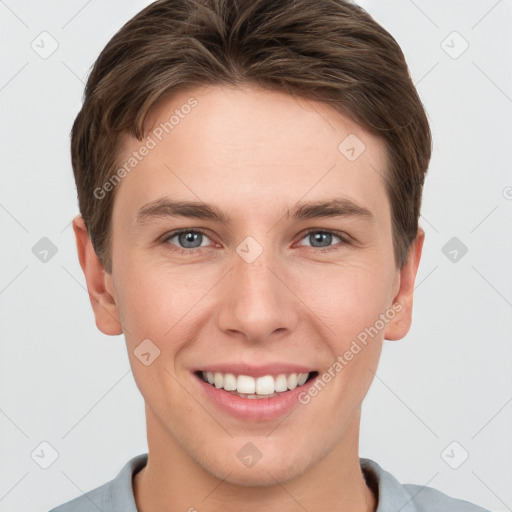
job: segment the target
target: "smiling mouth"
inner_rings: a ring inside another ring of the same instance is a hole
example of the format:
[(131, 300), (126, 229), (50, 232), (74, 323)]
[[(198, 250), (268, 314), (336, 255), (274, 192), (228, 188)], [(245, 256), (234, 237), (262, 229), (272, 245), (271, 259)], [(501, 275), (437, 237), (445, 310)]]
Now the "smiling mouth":
[(304, 385), (318, 375), (317, 371), (306, 373), (283, 373), (276, 375), (266, 375), (259, 377), (254, 377), (246, 375), (237, 375), (232, 373), (228, 373), (197, 371), (195, 375), (208, 384), (217, 389), (223, 390), (235, 396), (252, 399), (259, 399), (272, 398), (286, 393), (296, 388)]

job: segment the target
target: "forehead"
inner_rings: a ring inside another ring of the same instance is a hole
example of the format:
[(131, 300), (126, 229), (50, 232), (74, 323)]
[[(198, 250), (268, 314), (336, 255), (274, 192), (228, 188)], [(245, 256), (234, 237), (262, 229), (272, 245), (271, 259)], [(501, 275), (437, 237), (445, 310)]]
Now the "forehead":
[[(341, 194), (372, 211), (387, 210), (389, 206), (385, 189), (387, 154), (384, 142), (327, 104), (251, 85), (237, 86), (215, 85), (191, 88), (158, 101), (148, 114), (145, 125), (148, 139), (140, 141), (124, 133), (118, 160), (119, 167), (131, 160), (135, 164), (115, 192), (122, 197), (118, 202), (125, 203), (128, 198), (132, 207), (157, 199), (165, 194), (188, 200), (200, 200), (224, 206), (227, 200), (231, 208), (249, 209), (253, 207), (272, 206), (295, 203), (300, 200), (314, 200)], [(150, 147), (141, 158), (142, 146)]]

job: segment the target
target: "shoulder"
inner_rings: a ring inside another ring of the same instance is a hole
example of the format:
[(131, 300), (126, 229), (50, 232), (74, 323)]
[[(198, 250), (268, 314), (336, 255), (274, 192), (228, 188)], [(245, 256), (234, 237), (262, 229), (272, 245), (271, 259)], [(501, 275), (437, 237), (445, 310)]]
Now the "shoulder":
[(449, 496), (438, 490), (431, 487), (412, 484), (404, 484), (403, 487), (410, 495), (418, 512), (443, 512), (447, 511), (454, 512), (490, 512), (487, 510), (477, 505), (462, 499)]
[(360, 458), (360, 464), (364, 475), (368, 483), (378, 495), (378, 503), (377, 512), (387, 512), (393, 510), (401, 510), (401, 512), (489, 512), (488, 510), (464, 500), (449, 496), (434, 488), (415, 484), (402, 484), (390, 473), (384, 470), (381, 466), (371, 459)]
[(129, 460), (114, 479), (65, 503), (54, 508), (48, 512), (98, 512), (99, 509), (103, 512), (137, 512), (133, 494), (132, 479), (134, 474), (147, 464), (147, 454), (141, 454)]
[(110, 512), (111, 510), (105, 503), (109, 494), (109, 487), (111, 486), (111, 482), (109, 482), (71, 500), (52, 509), (50, 512), (90, 512), (100, 510), (106, 512)]

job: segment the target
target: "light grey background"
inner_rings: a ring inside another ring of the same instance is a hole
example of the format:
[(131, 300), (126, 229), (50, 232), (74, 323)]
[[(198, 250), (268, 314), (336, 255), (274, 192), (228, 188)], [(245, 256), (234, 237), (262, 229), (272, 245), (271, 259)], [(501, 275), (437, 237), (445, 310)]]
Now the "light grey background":
[[(434, 152), (426, 183), (421, 223), (427, 234), (416, 290), (414, 324), (406, 340), (385, 343), (379, 370), (363, 407), (360, 455), (372, 458), (402, 481), (432, 486), (495, 511), (512, 511), (512, 385), (511, 381), (512, 285), (512, 175), (509, 162), (512, 112), (511, 48), (512, 0), (458, 1), (367, 0), (360, 3), (393, 34), (404, 50), (414, 80), (428, 112), (434, 136)], [(0, 511), (44, 511), (112, 479), (128, 459), (147, 450), (143, 402), (131, 374), (123, 338), (105, 336), (96, 329), (69, 222), (78, 212), (69, 154), (69, 130), (80, 107), (86, 73), (105, 44), (124, 22), (150, 2), (130, 0), (45, 2), (0, 1), (0, 30), (2, 63), (0, 79), (1, 132), (0, 251), (0, 309), (1, 313), (0, 402), (1, 456)], [(31, 250), (45, 236), (58, 248), (44, 263)], [(468, 248), (465, 256), (457, 246), (442, 249), (453, 236)], [(48, 442), (59, 456), (46, 470), (39, 465), (51, 463), (51, 448), (41, 442)], [(47, 59), (36, 54), (51, 50), (52, 38), (59, 46)], [(466, 450), (470, 457), (457, 469), (451, 469), (461, 463)]]

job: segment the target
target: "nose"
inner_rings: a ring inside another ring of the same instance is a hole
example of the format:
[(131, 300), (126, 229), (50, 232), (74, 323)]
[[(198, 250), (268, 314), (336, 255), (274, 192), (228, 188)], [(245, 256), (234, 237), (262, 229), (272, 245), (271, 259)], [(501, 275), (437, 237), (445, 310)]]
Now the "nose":
[(256, 343), (282, 336), (296, 328), (300, 317), (300, 301), (293, 292), (293, 287), (287, 281), (287, 273), (270, 254), (271, 250), (265, 250), (257, 259), (250, 264), (236, 254), (234, 256), (234, 265), (226, 277), (227, 282), (219, 305), (217, 319), (218, 326), (222, 331), (231, 335), (235, 333), (244, 338), (249, 342)]

